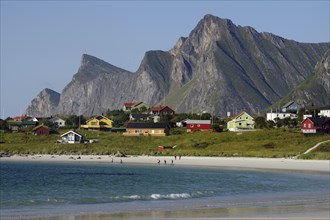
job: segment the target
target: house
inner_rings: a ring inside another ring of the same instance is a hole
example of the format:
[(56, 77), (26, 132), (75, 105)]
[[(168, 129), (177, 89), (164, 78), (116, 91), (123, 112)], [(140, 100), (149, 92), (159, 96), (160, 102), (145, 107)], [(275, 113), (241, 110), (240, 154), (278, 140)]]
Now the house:
[(294, 101), (291, 101), (287, 103), (281, 108), (282, 112), (298, 112), (301, 107), (301, 106), (295, 103)]
[(266, 116), (266, 120), (268, 121), (270, 120), (275, 122), (276, 117), (277, 118), (282, 119), (289, 117), (290, 119), (294, 119), (297, 118), (297, 115), (292, 113), (282, 112), (278, 113), (267, 113)]
[(301, 126), (301, 131), (304, 133), (330, 133), (330, 118), (326, 117), (317, 118), (315, 117), (309, 117), (302, 121)]
[(149, 106), (146, 104), (142, 102), (127, 102), (125, 103), (124, 104), (123, 111), (131, 111), (135, 109), (136, 109), (140, 110), (144, 108), (144, 109), (148, 110), (146, 109), (149, 109)]
[(330, 119), (330, 106), (329, 108), (323, 109), (322, 108), (318, 114), (319, 117), (329, 117)]
[(76, 132), (76, 131), (71, 130), (61, 135), (62, 141), (63, 143), (67, 143), (71, 144), (76, 143), (83, 143), (85, 138), (84, 137), (83, 135)]
[(141, 135), (150, 136), (165, 136), (169, 135), (170, 126), (166, 123), (151, 123), (133, 122), (129, 122), (127, 125), (126, 132), (124, 133), (123, 134), (127, 136), (137, 136)]
[(175, 111), (169, 107), (168, 106), (164, 106), (160, 105), (161, 106), (155, 106), (150, 108), (150, 114), (156, 115), (162, 117), (160, 116), (169, 115), (175, 115)]
[(30, 121), (8, 121), (8, 126), (10, 130), (15, 131), (20, 131), (26, 129), (31, 129), (35, 127), (37, 123), (38, 122)]
[(234, 117), (232, 120), (227, 123), (227, 127), (229, 131), (234, 131), (245, 130), (254, 129), (254, 118), (247, 113), (243, 111), (241, 112), (235, 116)]
[(33, 130), (32, 128), (32, 132), (36, 135), (49, 135), (51, 133), (51, 129), (48, 127), (42, 124), (38, 126), (36, 126)]
[(14, 121), (30, 121), (28, 120), (33, 118), (32, 117), (25, 115), (20, 115), (22, 116), (17, 116), (12, 119)]
[(191, 132), (197, 130), (204, 131), (211, 130), (211, 120), (186, 120), (186, 124), (187, 132)]
[(49, 120), (55, 124), (57, 124), (57, 125), (59, 128), (64, 127), (65, 127), (65, 120), (62, 119), (58, 117), (53, 117), (55, 118), (52, 118)]
[(84, 129), (89, 129), (106, 130), (111, 130), (113, 122), (113, 121), (102, 115), (97, 116), (93, 117), (87, 121), (85, 125), (81, 125), (81, 128)]

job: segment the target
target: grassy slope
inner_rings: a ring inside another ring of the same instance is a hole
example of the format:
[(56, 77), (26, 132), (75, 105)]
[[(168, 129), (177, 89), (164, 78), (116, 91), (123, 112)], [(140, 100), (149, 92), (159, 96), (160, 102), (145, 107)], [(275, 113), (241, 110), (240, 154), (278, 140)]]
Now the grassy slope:
[[(38, 153), (43, 154), (111, 154), (120, 151), (127, 154), (138, 155), (146, 154), (151, 155), (180, 155), (203, 156), (234, 156), (257, 157), (285, 157), (296, 156), (321, 141), (330, 139), (330, 135), (324, 135), (306, 136), (293, 130), (277, 129), (275, 130), (263, 130), (252, 132), (246, 132), (241, 134), (229, 132), (218, 133), (210, 132), (204, 132), (186, 133), (182, 130), (183, 134), (164, 137), (126, 137), (121, 134), (110, 133), (95, 131), (81, 131), (81, 133), (86, 134), (88, 139), (97, 138), (100, 142), (91, 144), (54, 144), (59, 135), (43, 136), (35, 136), (31, 134), (21, 133), (8, 133), (2, 134), (2, 139), (5, 143), (0, 145), (0, 151), (6, 152), (26, 154), (34, 154)], [(330, 159), (329, 146), (323, 146), (322, 150), (304, 156), (304, 158), (309, 158)], [(177, 148), (172, 150), (166, 150), (160, 153), (156, 151), (158, 145), (177, 145)]]

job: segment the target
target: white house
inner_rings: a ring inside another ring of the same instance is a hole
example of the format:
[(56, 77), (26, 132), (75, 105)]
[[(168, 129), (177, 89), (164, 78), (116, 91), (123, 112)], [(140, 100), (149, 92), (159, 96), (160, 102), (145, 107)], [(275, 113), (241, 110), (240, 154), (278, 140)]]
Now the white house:
[(320, 110), (320, 114), (319, 112), (318, 115), (320, 117), (330, 117), (330, 109), (323, 109), (325, 110)]
[(270, 121), (275, 121), (275, 118), (283, 119), (289, 117), (291, 119), (297, 118), (297, 115), (292, 113), (282, 112), (280, 113), (267, 113), (266, 119), (267, 121), (272, 120)]
[(61, 127), (65, 127), (65, 120), (62, 119), (57, 117), (55, 117), (49, 120), (55, 124), (57, 124), (59, 128)]
[(84, 141), (84, 136), (72, 130), (70, 131), (69, 131), (61, 135), (62, 141), (65, 143), (70, 143), (68, 144), (77, 143), (83, 143)]

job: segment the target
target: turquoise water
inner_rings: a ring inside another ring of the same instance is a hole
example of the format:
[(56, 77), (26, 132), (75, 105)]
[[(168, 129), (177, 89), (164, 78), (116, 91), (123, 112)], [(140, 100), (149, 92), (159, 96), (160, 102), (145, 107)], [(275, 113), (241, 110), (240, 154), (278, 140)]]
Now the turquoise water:
[(192, 168), (166, 165), (144, 165), (81, 163), (6, 162), (1, 162), (1, 192), (0, 208), (2, 218), (16, 218), (42, 216), (75, 215), (94, 212), (107, 213), (158, 210), (192, 209), (207, 207), (221, 207), (249, 205), (257, 205), (276, 202), (297, 203), (308, 203), (329, 198), (329, 175), (312, 173), (263, 171), (259, 170), (245, 170), (214, 168)]

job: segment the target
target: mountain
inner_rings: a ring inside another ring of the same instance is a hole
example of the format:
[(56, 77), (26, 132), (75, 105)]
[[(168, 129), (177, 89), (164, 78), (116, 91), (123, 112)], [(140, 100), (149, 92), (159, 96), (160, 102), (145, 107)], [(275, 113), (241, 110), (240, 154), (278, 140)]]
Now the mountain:
[(59, 103), (60, 98), (60, 94), (57, 92), (50, 89), (46, 88), (39, 93), (36, 98), (33, 99), (25, 111), (25, 115), (26, 114), (30, 116), (47, 117), (53, 115), (56, 111), (56, 109)]
[[(151, 105), (160, 104), (165, 104), (170, 106), (178, 112), (197, 112), (206, 111), (216, 114), (224, 114), (228, 111), (238, 111), (243, 109), (252, 113), (265, 108), (284, 97), (298, 84), (308, 78), (317, 62), (329, 47), (330, 43), (300, 43), (292, 40), (288, 40), (270, 33), (260, 33), (251, 27), (244, 27), (233, 24), (231, 20), (219, 18), (211, 15), (206, 15), (191, 32), (188, 37), (181, 37), (173, 48), (168, 51), (150, 51), (146, 52), (138, 70), (133, 73), (114, 66), (93, 56), (83, 54), (78, 72), (74, 75), (72, 80), (62, 91), (58, 105), (54, 105), (52, 114), (79, 114), (90, 115), (99, 114), (109, 109), (117, 109), (122, 108), (124, 102), (142, 101)], [(35, 113), (40, 113), (42, 109), (36, 109)]]
[(298, 104), (304, 107), (309, 107), (314, 106), (319, 107), (330, 106), (330, 48), (324, 55), (321, 60), (317, 63), (312, 74), (305, 80), (297, 86), (285, 97), (276, 104), (277, 106), (281, 106), (282, 104), (287, 102), (293, 100)]

